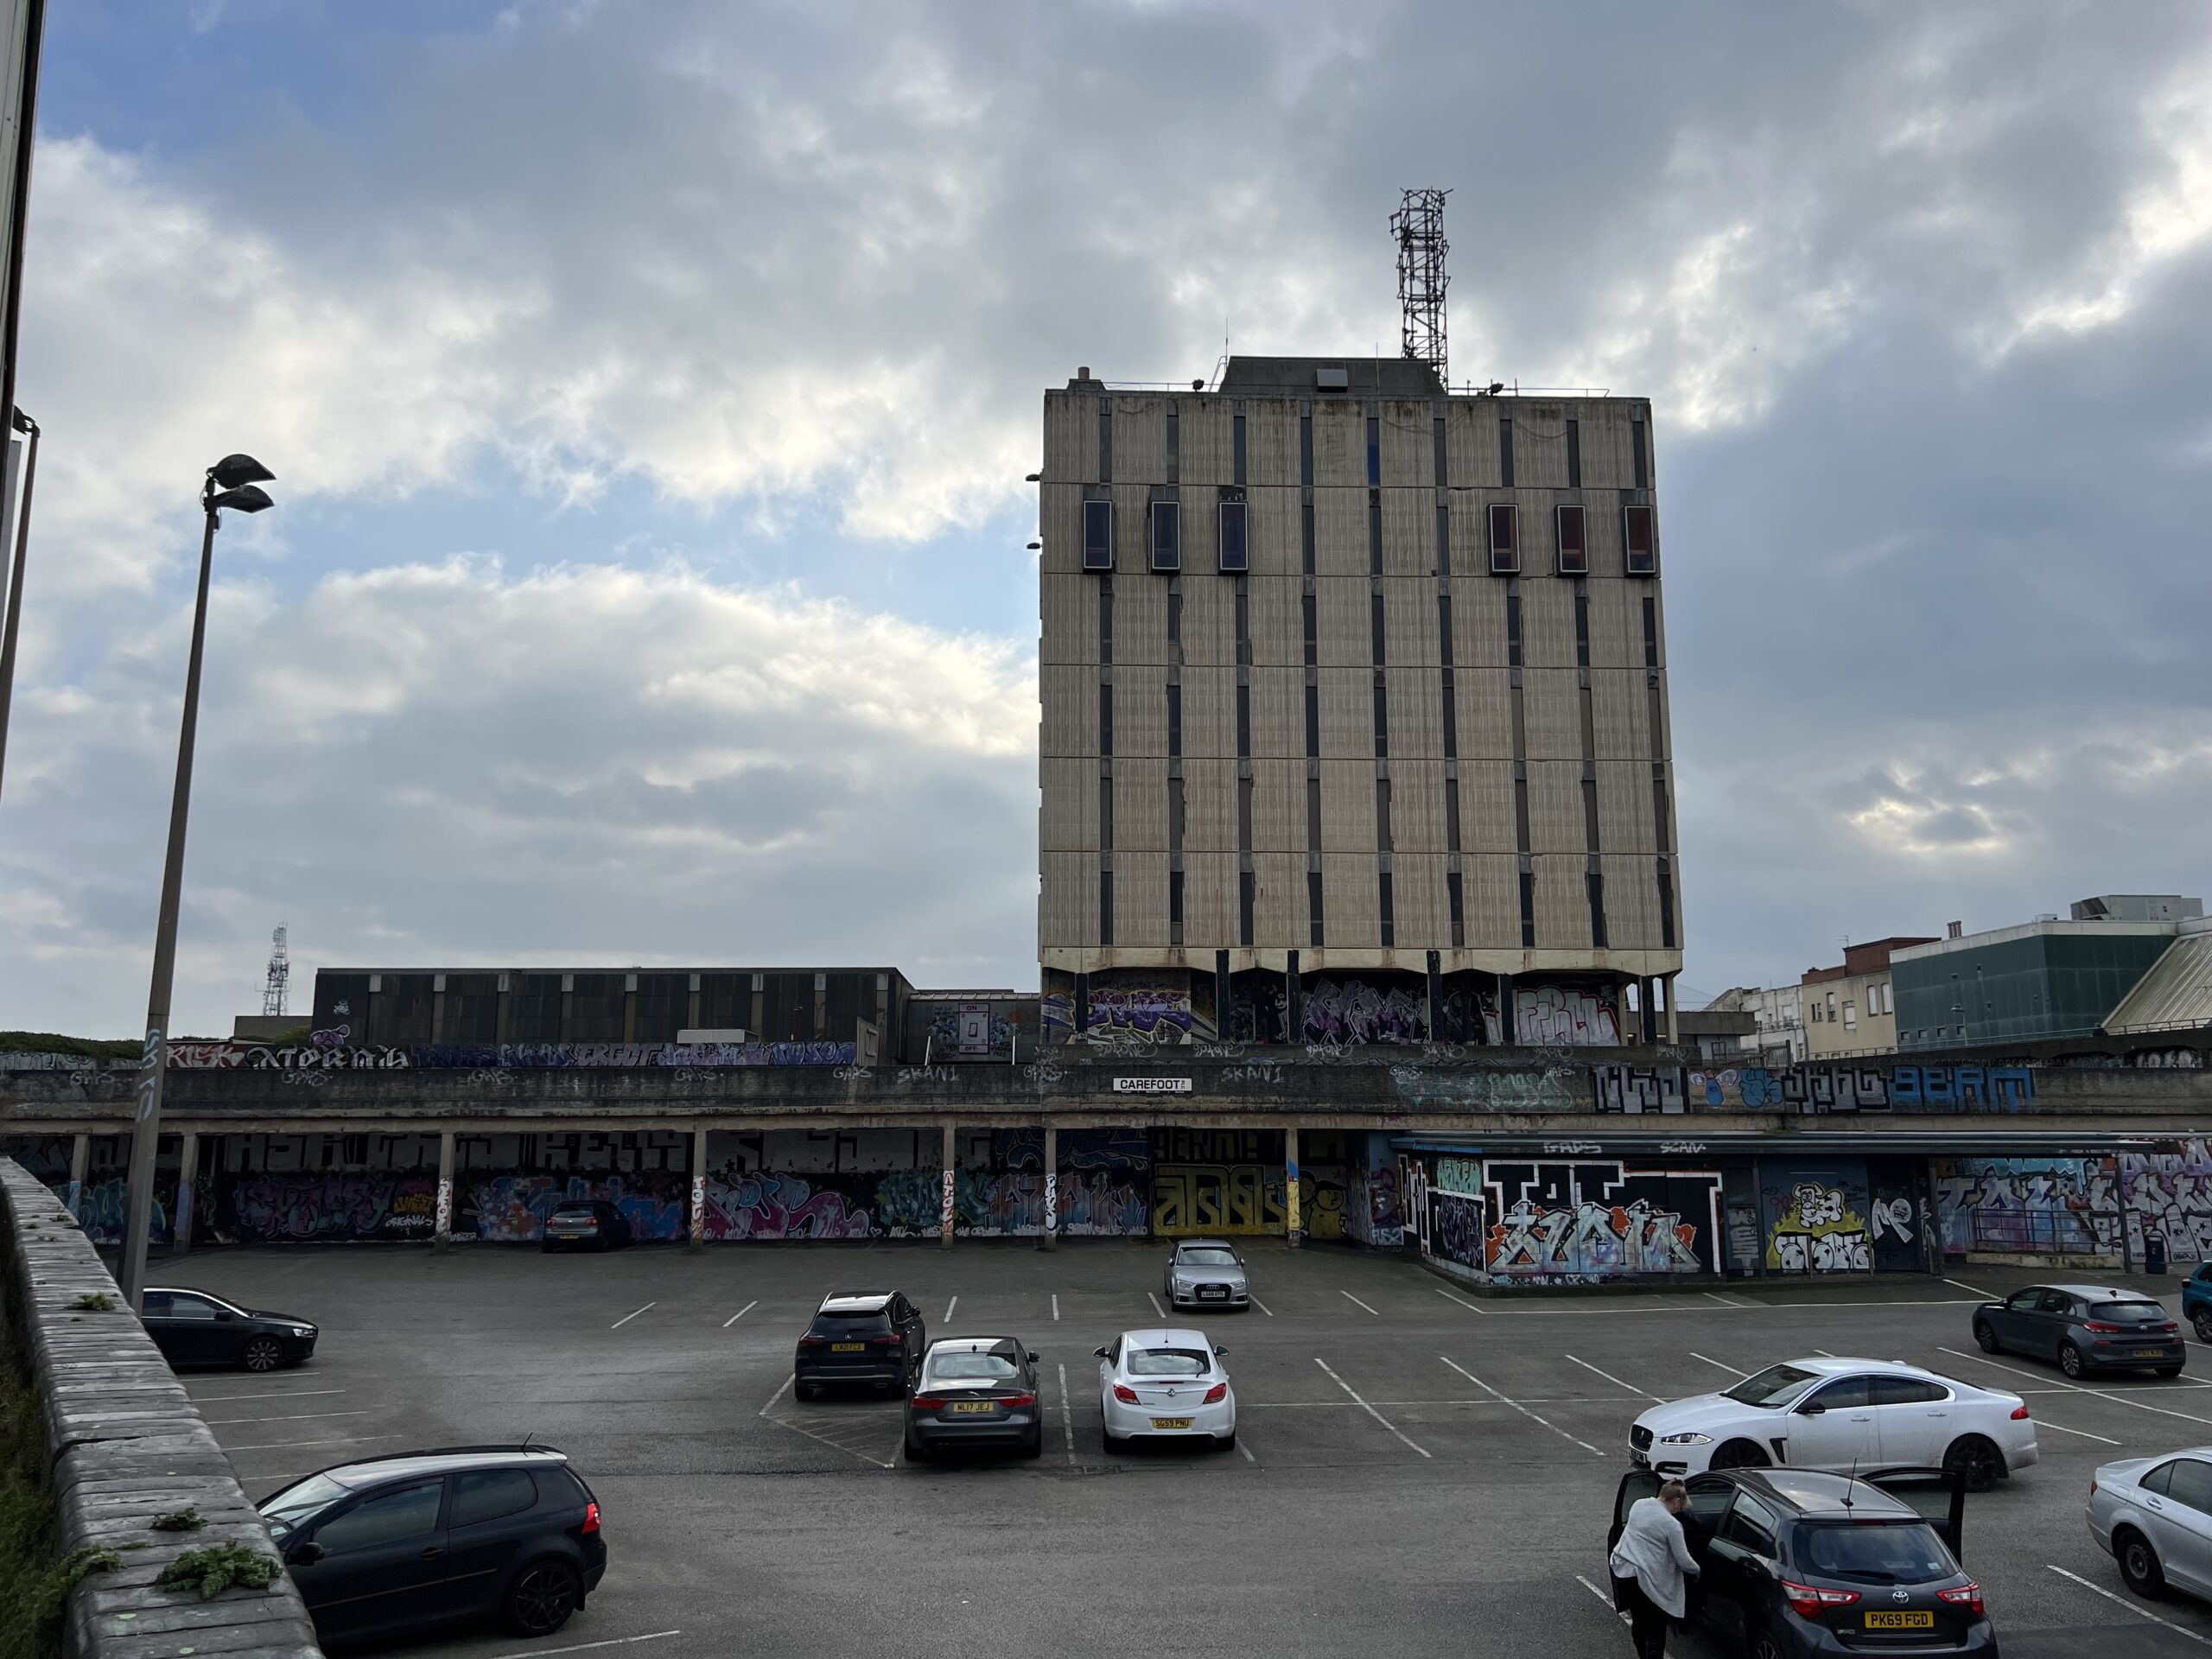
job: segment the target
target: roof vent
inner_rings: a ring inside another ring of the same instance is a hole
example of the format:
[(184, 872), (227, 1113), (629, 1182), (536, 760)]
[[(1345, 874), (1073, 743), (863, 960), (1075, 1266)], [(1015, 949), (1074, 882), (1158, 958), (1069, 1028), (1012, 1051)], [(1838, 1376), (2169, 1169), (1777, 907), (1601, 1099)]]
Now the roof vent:
[(1342, 366), (1316, 368), (1316, 389), (1325, 391), (1346, 391), (1349, 386), (1348, 370)]
[(1947, 923), (1947, 938), (1953, 939), (1957, 939), (1962, 937), (1962, 921), (1954, 920)]

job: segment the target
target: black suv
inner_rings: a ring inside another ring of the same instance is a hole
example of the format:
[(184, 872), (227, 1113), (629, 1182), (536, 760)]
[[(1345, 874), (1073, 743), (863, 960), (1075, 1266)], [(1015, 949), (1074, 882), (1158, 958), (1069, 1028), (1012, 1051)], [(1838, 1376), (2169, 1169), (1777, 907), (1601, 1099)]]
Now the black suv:
[(323, 1642), (398, 1636), (461, 1621), (500, 1618), (516, 1633), (541, 1637), (559, 1629), (602, 1579), (607, 1559), (598, 1503), (563, 1453), (550, 1446), (483, 1446), (400, 1453), (334, 1466), (292, 1484), (258, 1504)]
[(826, 1295), (795, 1351), (795, 1389), (801, 1397), (815, 1397), (831, 1383), (867, 1383), (881, 1392), (904, 1389), (916, 1371), (927, 1343), (923, 1316), (901, 1293), (845, 1293)]
[(563, 1249), (586, 1249), (603, 1251), (629, 1244), (634, 1240), (632, 1226), (617, 1205), (607, 1200), (572, 1199), (561, 1202), (552, 1211), (543, 1226), (540, 1248), (546, 1252)]
[[(1688, 1586), (1688, 1614), (1719, 1631), (1732, 1650), (1765, 1659), (1905, 1648), (1914, 1654), (1971, 1654), (1995, 1659), (1999, 1648), (1979, 1585), (1958, 1564), (1964, 1505), (1964, 1481), (1941, 1470), (1900, 1470), (1860, 1478), (1783, 1467), (1712, 1471), (1687, 1480), (1689, 1503), (1681, 1517), (1690, 1551), (1702, 1570)], [(1618, 1542), (1631, 1503), (1657, 1492), (1661, 1476), (1636, 1470), (1620, 1482), (1608, 1548)]]

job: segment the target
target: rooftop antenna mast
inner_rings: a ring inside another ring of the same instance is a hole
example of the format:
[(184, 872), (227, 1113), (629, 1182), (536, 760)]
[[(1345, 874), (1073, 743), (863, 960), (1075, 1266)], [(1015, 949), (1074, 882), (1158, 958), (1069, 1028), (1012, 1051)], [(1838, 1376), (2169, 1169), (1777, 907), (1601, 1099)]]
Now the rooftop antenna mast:
[(1448, 189), (1408, 188), (1402, 192), (1402, 205), (1389, 221), (1396, 241), (1399, 295), (1402, 312), (1402, 357), (1431, 364), (1441, 382), (1448, 385), (1446, 307), (1447, 241), (1443, 232), (1443, 212)]
[(288, 926), (281, 924), (272, 933), (272, 951), (267, 965), (263, 1010), (264, 1016), (283, 1016), (286, 1014), (289, 979)]

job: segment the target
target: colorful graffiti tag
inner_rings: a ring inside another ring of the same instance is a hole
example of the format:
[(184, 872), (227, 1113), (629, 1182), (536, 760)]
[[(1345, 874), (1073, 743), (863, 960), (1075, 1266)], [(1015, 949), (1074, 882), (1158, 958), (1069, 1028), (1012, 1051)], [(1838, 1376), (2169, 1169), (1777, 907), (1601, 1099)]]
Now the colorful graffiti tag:
[(336, 1071), (413, 1069), (737, 1067), (853, 1065), (856, 1045), (828, 1041), (730, 1044), (554, 1044), (347, 1046), (340, 1043), (285, 1046), (224, 1042), (181, 1042), (168, 1045), (166, 1065), (170, 1070)]
[(1937, 1208), (1942, 1247), (1949, 1254), (1994, 1253), (2012, 1255), (2109, 1256), (2116, 1262), (2120, 1251), (2120, 1204), (2116, 1162), (2113, 1158), (1964, 1159), (1939, 1161), (1936, 1167)]
[(2133, 1258), (2140, 1262), (2146, 1233), (2163, 1239), (2172, 1259), (2183, 1262), (2212, 1259), (2212, 1148), (2204, 1139), (2188, 1139), (2153, 1153), (2123, 1153), (2119, 1160), (2120, 1176), (2125, 1194)]
[(433, 1234), (437, 1181), (435, 1170), (407, 1173), (329, 1171), (279, 1174), (241, 1174), (218, 1189), (214, 1226), (218, 1236), (239, 1242), (387, 1241), (429, 1238)]
[(1872, 1270), (1872, 1232), (1861, 1210), (1867, 1201), (1862, 1185), (1847, 1188), (1822, 1178), (1796, 1180), (1785, 1188), (1769, 1187), (1766, 1194), (1770, 1222), (1764, 1263), (1770, 1269), (1788, 1273), (1820, 1274)]
[(1353, 979), (1335, 980), (1319, 976), (1304, 987), (1301, 1000), (1305, 1041), (1341, 1044), (1414, 1044), (1427, 1040), (1428, 1027), (1426, 988), (1417, 981), (1409, 985)]

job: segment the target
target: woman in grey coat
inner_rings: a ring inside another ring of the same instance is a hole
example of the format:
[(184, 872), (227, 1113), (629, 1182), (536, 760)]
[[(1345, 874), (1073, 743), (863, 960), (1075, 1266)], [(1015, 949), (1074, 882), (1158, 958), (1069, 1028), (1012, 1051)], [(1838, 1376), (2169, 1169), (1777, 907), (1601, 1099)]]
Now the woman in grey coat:
[(1686, 1487), (1680, 1480), (1664, 1482), (1656, 1497), (1640, 1499), (1630, 1508), (1621, 1537), (1612, 1551), (1609, 1563), (1618, 1595), (1630, 1614), (1632, 1637), (1637, 1659), (1663, 1659), (1668, 1620), (1682, 1618), (1686, 1605), (1686, 1575), (1695, 1575), (1700, 1569), (1690, 1553), (1679, 1516), (1688, 1503)]

